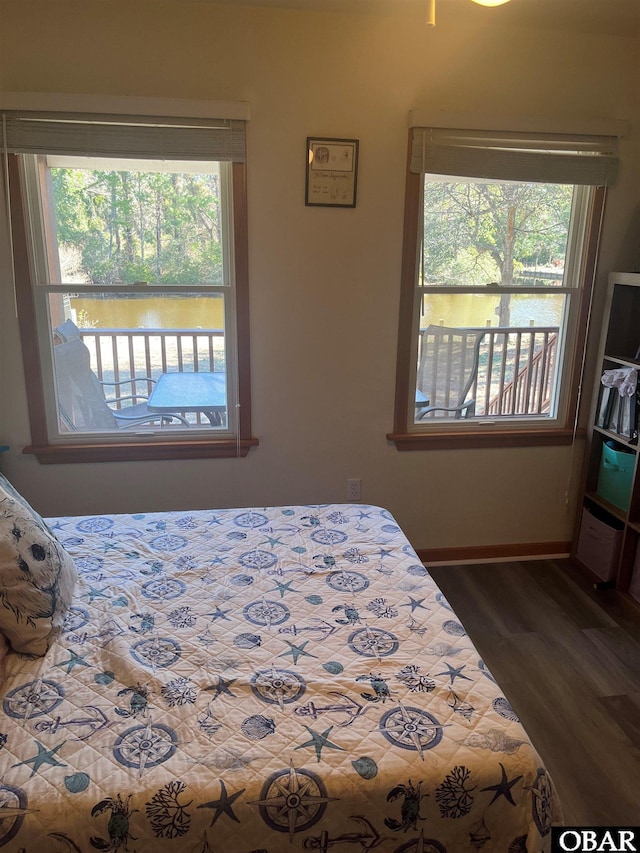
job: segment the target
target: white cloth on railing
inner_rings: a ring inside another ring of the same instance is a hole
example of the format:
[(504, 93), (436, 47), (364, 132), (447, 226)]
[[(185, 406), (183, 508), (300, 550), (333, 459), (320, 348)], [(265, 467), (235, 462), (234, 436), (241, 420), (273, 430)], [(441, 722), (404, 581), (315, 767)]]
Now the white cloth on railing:
[(617, 388), (621, 397), (630, 397), (635, 394), (637, 386), (637, 369), (633, 368), (616, 368), (618, 369), (605, 370), (601, 378), (601, 382), (605, 387)]

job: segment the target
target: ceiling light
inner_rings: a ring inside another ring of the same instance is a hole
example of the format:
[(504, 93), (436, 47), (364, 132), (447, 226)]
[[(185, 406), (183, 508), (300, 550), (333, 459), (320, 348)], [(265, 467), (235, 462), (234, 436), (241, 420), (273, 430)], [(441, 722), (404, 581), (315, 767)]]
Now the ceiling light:
[(476, 3), (485, 6), (489, 7), (502, 5), (510, 0), (472, 0)]
[[(427, 13), (426, 22), (428, 26), (435, 26), (435, 0), (427, 0)], [(502, 5), (510, 1), (508, 0), (472, 0), (477, 4), (487, 7), (493, 7)]]

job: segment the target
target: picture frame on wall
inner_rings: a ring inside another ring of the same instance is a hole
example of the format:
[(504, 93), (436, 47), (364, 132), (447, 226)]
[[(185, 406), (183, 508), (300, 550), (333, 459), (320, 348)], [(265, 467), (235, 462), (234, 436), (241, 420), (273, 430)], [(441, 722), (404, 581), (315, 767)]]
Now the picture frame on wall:
[(306, 179), (305, 186), (305, 206), (341, 207), (352, 208), (356, 206), (357, 177), (359, 146), (359, 140), (321, 137), (307, 137)]

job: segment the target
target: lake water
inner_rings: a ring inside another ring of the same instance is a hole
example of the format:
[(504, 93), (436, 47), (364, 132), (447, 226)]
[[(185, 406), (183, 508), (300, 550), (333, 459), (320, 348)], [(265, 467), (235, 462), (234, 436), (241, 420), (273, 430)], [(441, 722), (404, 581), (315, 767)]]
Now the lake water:
[[(71, 304), (81, 325), (102, 328), (224, 328), (223, 295), (216, 294), (212, 296), (113, 298), (105, 299), (71, 298)], [(421, 327), (441, 323), (446, 326), (485, 327), (490, 320), (493, 327), (499, 325), (495, 310), (499, 301), (499, 294), (431, 294), (425, 302), (425, 312), (421, 319)], [(533, 320), (536, 326), (560, 326), (562, 316), (564, 297), (558, 294), (511, 296), (511, 326), (529, 326)]]
[(106, 299), (76, 298), (70, 300), (71, 307), (76, 313), (78, 325), (100, 328), (193, 328), (224, 329), (224, 313), (223, 296), (217, 293), (209, 296), (171, 297), (121, 297), (113, 296)]
[[(499, 325), (496, 309), (501, 295), (494, 292), (485, 294), (431, 294), (425, 298), (424, 311), (420, 325), (425, 327), (431, 324), (458, 327), (483, 327), (490, 325), (495, 327)], [(542, 294), (538, 296), (524, 295), (511, 295), (510, 306), (510, 325), (516, 327), (529, 327), (532, 320), (535, 326), (560, 326), (564, 303), (564, 296), (560, 294)]]

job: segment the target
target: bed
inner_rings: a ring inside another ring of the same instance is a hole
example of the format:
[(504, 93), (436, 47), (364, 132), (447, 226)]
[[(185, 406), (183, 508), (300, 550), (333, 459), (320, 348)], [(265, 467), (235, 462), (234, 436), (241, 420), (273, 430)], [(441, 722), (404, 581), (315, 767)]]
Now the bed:
[(0, 725), (0, 849), (30, 853), (91, 850), (214, 853), (280, 853), (309, 850), (450, 853), (479, 850), (532, 853), (550, 849), (550, 828), (561, 820), (553, 783), (513, 710), (446, 601), (388, 510), (369, 505), (325, 505), (51, 518), (47, 528), (73, 561), (77, 577), (60, 632), (52, 631), (40, 658), (5, 650)]

